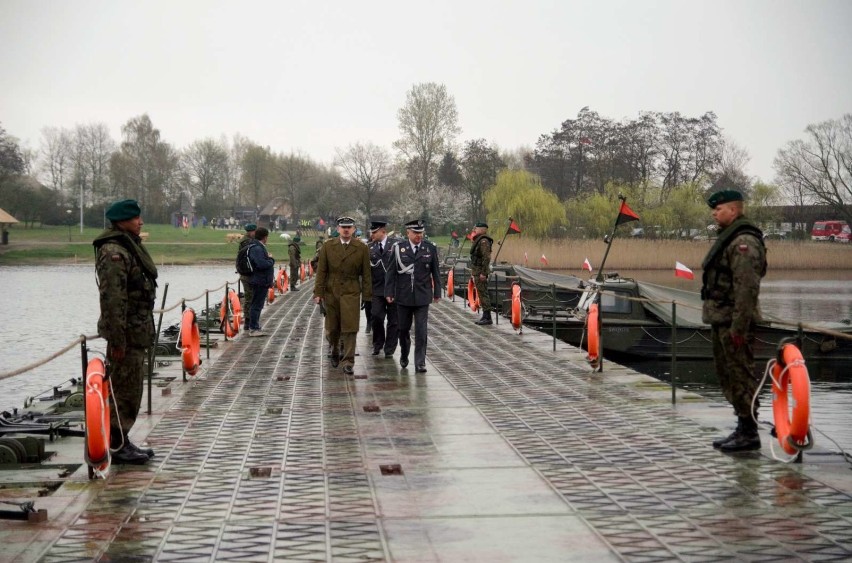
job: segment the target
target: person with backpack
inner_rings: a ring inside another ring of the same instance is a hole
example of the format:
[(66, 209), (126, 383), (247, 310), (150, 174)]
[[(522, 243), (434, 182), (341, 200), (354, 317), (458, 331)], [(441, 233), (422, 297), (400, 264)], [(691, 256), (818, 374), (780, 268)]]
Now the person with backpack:
[(252, 298), (248, 314), (249, 332), (248, 337), (260, 337), (268, 335), (261, 328), (260, 321), (261, 313), (267, 298), (268, 288), (273, 286), (275, 260), (269, 253), (266, 247), (269, 234), (268, 228), (260, 227), (255, 232), (255, 241), (248, 246), (247, 258), (251, 274), (249, 278), (249, 285), (252, 290)]
[[(242, 307), (243, 311), (248, 311), (252, 300), (252, 289), (249, 283), (250, 274), (246, 275), (240, 274), (240, 279), (243, 292), (243, 298)], [(244, 226), (245, 231), (245, 235), (239, 243), (238, 254), (250, 244), (255, 243), (254, 239), (257, 226), (253, 223), (249, 223)], [(249, 331), (249, 317), (246, 313), (244, 321), (244, 330)]]
[(300, 247), (301, 237), (297, 234), (288, 245), (289, 270), (290, 272), (290, 291), (300, 291), (297, 287), (297, 280), (299, 280), (301, 260), (301, 251)]

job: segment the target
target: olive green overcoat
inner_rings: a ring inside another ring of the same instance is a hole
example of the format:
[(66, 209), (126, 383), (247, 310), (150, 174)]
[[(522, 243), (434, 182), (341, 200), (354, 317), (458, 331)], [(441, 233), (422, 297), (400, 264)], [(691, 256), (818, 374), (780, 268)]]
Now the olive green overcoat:
[(348, 245), (344, 245), (338, 237), (330, 240), (320, 248), (314, 291), (314, 295), (324, 299), (327, 312), (327, 319), (339, 319), (341, 332), (357, 332), (359, 327), (360, 311), (361, 302), (370, 302), (372, 294), (371, 269), (368, 246), (353, 236)]

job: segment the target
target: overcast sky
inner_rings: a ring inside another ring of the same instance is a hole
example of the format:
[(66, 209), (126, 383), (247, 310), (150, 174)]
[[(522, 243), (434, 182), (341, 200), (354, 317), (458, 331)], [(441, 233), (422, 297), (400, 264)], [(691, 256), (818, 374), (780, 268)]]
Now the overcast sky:
[(540, 134), (551, 132), (585, 106), (613, 120), (636, 118), (641, 111), (678, 111), (693, 117), (714, 110), (724, 133), (752, 155), (748, 173), (770, 182), (774, 155), (787, 141), (802, 137), (805, 126), (852, 112), (852, 0), (582, 1), (554, 0), (350, 1), (79, 1), (0, 0), (0, 125), (27, 146), (38, 149), (42, 127), (104, 122), (118, 142), (123, 122), (147, 112), (165, 140), (178, 148), (200, 139), (238, 133), (277, 152), (299, 151), (323, 162), (332, 162), (336, 149), (363, 140), (387, 147), (398, 137), (397, 113), (413, 83), (442, 82), (456, 101), (462, 133), (459, 141), (482, 137), (504, 148), (533, 147)]

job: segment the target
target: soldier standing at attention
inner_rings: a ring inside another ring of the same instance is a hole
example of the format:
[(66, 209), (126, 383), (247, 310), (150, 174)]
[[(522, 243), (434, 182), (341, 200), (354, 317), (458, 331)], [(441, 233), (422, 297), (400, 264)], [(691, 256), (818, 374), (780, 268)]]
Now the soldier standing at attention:
[(385, 289), (386, 301), (390, 304), (395, 304), (398, 312), (399, 338), (401, 352), (400, 365), (407, 368), (411, 342), (410, 332), (413, 319), (415, 327), (415, 372), (426, 373), (426, 356), (428, 325), (428, 311), (430, 303), (439, 301), (441, 296), (441, 283), (437, 249), (431, 242), (423, 240), (425, 226), (422, 220), (414, 220), (405, 224), (408, 240), (394, 243), (393, 252), (386, 276)]
[[(396, 350), (398, 339), (398, 316), (395, 304), (388, 302), (385, 298), (385, 283), (386, 273), (393, 257), (392, 244), (387, 235), (387, 220), (383, 218), (376, 218), (371, 221), (370, 228), (371, 241), (369, 245), (373, 288), (372, 293), (371, 313), (372, 321), (372, 355), (379, 355), (383, 350), (386, 358), (391, 358)], [(387, 318), (387, 327), (384, 326)]]
[(760, 321), (759, 296), (761, 278), (765, 275), (767, 266), (762, 232), (744, 216), (743, 194), (733, 190), (725, 190), (713, 194), (708, 200), (712, 215), (719, 228), (717, 239), (703, 262), (703, 282), (701, 294), (703, 305), (702, 317), (704, 322), (710, 324), (716, 373), (725, 397), (732, 405), (738, 420), (737, 428), (730, 436), (713, 441), (714, 447), (726, 452), (755, 450), (761, 447), (756, 420), (759, 403), (755, 400), (755, 412), (753, 418), (751, 407), (758, 382), (754, 372), (754, 323)]
[[(243, 300), (242, 309), (244, 312), (244, 331), (249, 332), (249, 311), (252, 300), (253, 290), (249, 282), (250, 276), (239, 275), (243, 292)], [(257, 226), (253, 223), (249, 223), (244, 226), (246, 233), (239, 244), (238, 253), (247, 245), (253, 243)]]
[(139, 205), (135, 200), (128, 199), (111, 204), (105, 215), (112, 224), (93, 241), (96, 260), (96, 273), (100, 300), (100, 317), (98, 321), (98, 332), (107, 342), (108, 371), (115, 400), (110, 402), (110, 438), (113, 463), (142, 465), (155, 455), (153, 450), (140, 448), (131, 442), (128, 435), (137, 418), (143, 394), (143, 364), (155, 335), (153, 310), (156, 294), (157, 269), (151, 257), (143, 245), (140, 235), (143, 222)]
[[(357, 335), (360, 319), (360, 302), (370, 302), (372, 294), (372, 285), (369, 250), (363, 242), (354, 237), (354, 219), (343, 216), (337, 220), (339, 236), (331, 239), (320, 248), (314, 294), (314, 300), (316, 304), (324, 303), (326, 312), (325, 329), (331, 349), (331, 363), (334, 368), (343, 363), (343, 373), (350, 375), (354, 373), (354, 361)], [(343, 353), (340, 358), (340, 341), (342, 341)]]
[(471, 276), (475, 284), (482, 311), (482, 317), (475, 323), (479, 325), (492, 325), (491, 311), (488, 290), (488, 280), (490, 272), (490, 264), (493, 239), (487, 236), (488, 226), (486, 222), (479, 222), (475, 224), (474, 233), (475, 233), (470, 252)]
[(301, 252), (300, 248), (301, 236), (296, 235), (288, 245), (290, 278), (290, 291), (300, 291), (296, 286), (299, 278), (299, 267), (301, 263)]

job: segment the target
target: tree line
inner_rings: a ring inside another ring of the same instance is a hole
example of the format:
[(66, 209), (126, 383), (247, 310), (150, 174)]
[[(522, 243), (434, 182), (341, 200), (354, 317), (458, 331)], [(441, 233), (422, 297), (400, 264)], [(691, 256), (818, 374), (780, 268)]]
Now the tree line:
[(536, 236), (599, 236), (612, 218), (618, 194), (626, 194), (646, 225), (668, 232), (705, 226), (708, 221), (704, 198), (717, 188), (741, 189), (750, 201), (750, 213), (767, 222), (778, 220), (765, 211), (785, 198), (796, 205), (826, 204), (840, 214), (847, 214), (852, 197), (852, 115), (806, 127), (806, 139), (791, 140), (779, 150), (775, 163), (777, 185), (758, 182), (744, 173), (749, 154), (724, 136), (713, 111), (690, 117), (677, 112), (641, 112), (636, 119), (616, 121), (586, 107), (548, 133), (540, 135), (533, 148), (503, 149), (481, 138), (458, 141), (461, 132), (455, 101), (443, 84), (423, 83), (412, 86), (397, 114), (399, 136), (390, 149), (362, 140), (337, 149), (332, 163), (321, 162), (299, 152), (278, 151), (242, 136), (200, 139), (180, 149), (168, 143), (147, 114), (130, 118), (121, 128), (121, 140), (115, 141), (104, 123), (76, 125), (73, 129), (44, 127), (38, 149), (24, 148), (0, 126), (0, 206), (27, 223), (63, 223), (84, 208), (87, 224), (101, 225), (104, 206), (117, 199), (132, 197), (142, 202), (148, 222), (168, 222), (172, 214), (191, 207), (198, 216), (222, 216), (240, 209), (260, 209), (274, 198), (282, 198), (292, 210), (292, 221), (354, 213), (365, 219), (380, 213), (398, 223), (419, 215), (431, 225), (431, 232), (461, 229), (482, 218), (499, 224), (511, 215), (527, 224), (526, 233)]

